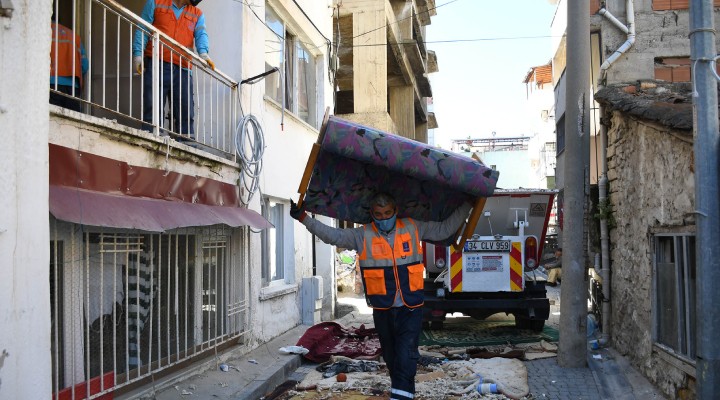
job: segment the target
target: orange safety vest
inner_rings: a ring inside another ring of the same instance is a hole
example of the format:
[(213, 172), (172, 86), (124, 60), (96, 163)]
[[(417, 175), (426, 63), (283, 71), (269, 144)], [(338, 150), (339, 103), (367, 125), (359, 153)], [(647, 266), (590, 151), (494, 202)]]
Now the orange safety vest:
[(385, 238), (379, 232), (374, 223), (364, 225), (364, 238), (362, 251), (359, 257), (359, 263), (367, 301), (371, 307), (379, 309), (387, 309), (393, 306), (398, 289), (403, 304), (410, 308), (414, 308), (422, 306), (424, 302), (424, 277), (423, 252), (418, 235), (418, 230), (412, 219), (408, 218), (397, 219), (394, 245), (391, 247)]
[(51, 23), (52, 39), (50, 54), (50, 76), (76, 77), (79, 81), (82, 88), (82, 61), (80, 36), (76, 34), (70, 29), (60, 24)]
[[(183, 10), (179, 18), (176, 18), (173, 9), (172, 0), (155, 0), (156, 5), (154, 15), (154, 20), (153, 25), (162, 32), (166, 34), (188, 49), (192, 49), (194, 40), (194, 33), (196, 25), (202, 13), (200, 9), (191, 5), (186, 5)], [(186, 68), (191, 68), (190, 57), (186, 49), (178, 48), (167, 43), (162, 43), (162, 60), (165, 62), (171, 62)], [(144, 53), (147, 57), (152, 57), (152, 41), (149, 40)]]

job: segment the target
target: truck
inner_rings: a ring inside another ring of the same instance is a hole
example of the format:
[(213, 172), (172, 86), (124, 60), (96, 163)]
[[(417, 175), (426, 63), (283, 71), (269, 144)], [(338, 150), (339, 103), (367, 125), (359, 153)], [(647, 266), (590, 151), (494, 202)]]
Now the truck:
[(551, 212), (556, 191), (545, 189), (496, 189), (493, 195), (480, 202), (482, 210), (474, 230), (465, 240), (449, 246), (443, 246), (424, 242), (425, 284), (425, 304), (423, 308), (423, 324), (431, 329), (441, 329), (447, 314), (458, 312), (476, 319), (484, 319), (494, 314), (503, 312), (514, 316), (517, 328), (541, 331), (549, 315), (550, 306), (545, 287), (545, 276), (535, 271), (540, 264)]

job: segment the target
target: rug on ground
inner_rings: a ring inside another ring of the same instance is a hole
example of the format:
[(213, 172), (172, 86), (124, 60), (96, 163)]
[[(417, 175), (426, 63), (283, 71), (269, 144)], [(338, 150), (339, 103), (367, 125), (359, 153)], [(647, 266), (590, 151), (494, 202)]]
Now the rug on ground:
[(469, 317), (446, 318), (442, 329), (436, 330), (424, 329), (420, 337), (420, 345), (437, 345), (453, 347), (471, 347), (540, 342), (542, 340), (549, 342), (558, 342), (559, 332), (551, 327), (545, 326), (542, 331), (538, 332), (530, 330), (516, 328), (514, 320), (476, 320)]

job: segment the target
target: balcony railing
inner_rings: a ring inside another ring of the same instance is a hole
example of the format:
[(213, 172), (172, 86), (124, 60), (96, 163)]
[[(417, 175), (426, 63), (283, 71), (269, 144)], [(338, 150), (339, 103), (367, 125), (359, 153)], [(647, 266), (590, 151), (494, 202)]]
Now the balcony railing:
[[(234, 128), (240, 113), (237, 82), (218, 70), (210, 70), (207, 63), (192, 51), (158, 30), (139, 16), (113, 0), (56, 0), (54, 14), (61, 25), (53, 24), (53, 34), (58, 40), (53, 41), (51, 52), (53, 56), (50, 80), (51, 102), (92, 115), (115, 120), (123, 124), (148, 131), (196, 146), (201, 144), (234, 156)], [(138, 31), (147, 38), (148, 54), (143, 50), (142, 73), (138, 73), (133, 62), (133, 41)], [(72, 48), (80, 47), (79, 40), (85, 54), (84, 60), (71, 57), (65, 60), (61, 59), (63, 40), (72, 44)], [(81, 78), (61, 77), (62, 63), (71, 75), (81, 74)], [(63, 35), (63, 26), (78, 35)]]

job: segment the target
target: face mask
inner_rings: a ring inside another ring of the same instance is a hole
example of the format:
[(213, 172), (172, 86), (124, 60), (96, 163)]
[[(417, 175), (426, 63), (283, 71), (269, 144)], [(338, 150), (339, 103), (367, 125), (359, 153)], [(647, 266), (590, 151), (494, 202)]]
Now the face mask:
[(391, 217), (383, 220), (378, 220), (374, 218), (373, 217), (374, 222), (379, 230), (385, 232), (389, 232), (394, 228), (396, 220), (396, 214)]
[(190, 4), (193, 6), (197, 6), (202, 0), (190, 0)]

